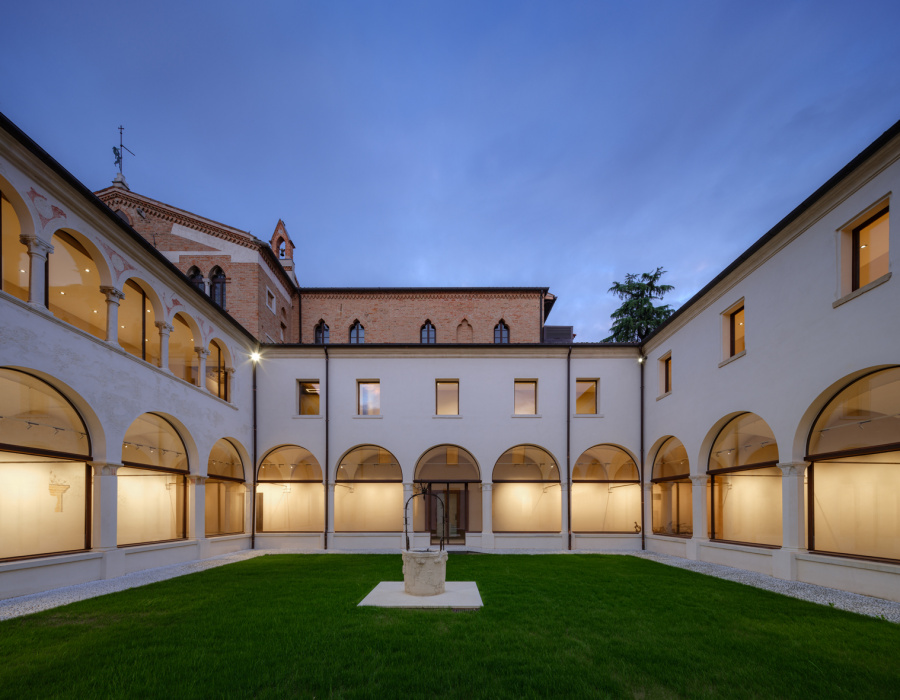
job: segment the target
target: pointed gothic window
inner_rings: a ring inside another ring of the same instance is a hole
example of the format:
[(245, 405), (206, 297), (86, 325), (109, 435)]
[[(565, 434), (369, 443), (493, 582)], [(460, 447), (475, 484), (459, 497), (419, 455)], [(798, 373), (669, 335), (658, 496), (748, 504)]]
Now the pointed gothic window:
[(320, 322), (316, 325), (315, 330), (314, 343), (322, 345), (329, 343), (329, 326), (321, 319)]
[(213, 301), (222, 308), (226, 308), (226, 276), (220, 267), (214, 267), (210, 274), (210, 295)]
[(202, 292), (205, 292), (203, 277), (202, 273), (196, 266), (192, 266), (188, 271), (187, 275), (191, 284)]
[(494, 344), (509, 344), (509, 326), (501, 319), (499, 323), (495, 326), (494, 333)]
[(365, 329), (357, 319), (350, 328), (350, 338), (349, 342), (352, 344), (364, 344), (365, 340)]
[(436, 344), (436, 331), (434, 326), (430, 320), (426, 320), (420, 330), (420, 342), (423, 344)]

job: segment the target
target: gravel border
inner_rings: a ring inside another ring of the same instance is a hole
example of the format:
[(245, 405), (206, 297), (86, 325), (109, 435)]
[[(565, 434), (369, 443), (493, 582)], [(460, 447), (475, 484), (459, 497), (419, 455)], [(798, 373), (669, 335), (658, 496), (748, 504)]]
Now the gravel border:
[[(886, 620), (895, 623), (900, 623), (900, 603), (801, 582), (778, 579), (767, 575), (726, 566), (646, 551), (625, 551), (601, 552), (582, 550), (555, 552), (532, 550), (504, 550), (489, 552), (499, 554), (614, 554), (629, 555), (747, 585), (815, 603)], [(396, 549), (379, 551), (341, 552), (321, 550), (259, 549), (241, 551), (192, 562), (145, 570), (110, 579), (89, 582), (0, 601), (0, 621), (35, 613), (83, 600), (213, 568), (235, 562), (271, 554), (312, 553), (340, 554), (345, 553), (398, 553)]]

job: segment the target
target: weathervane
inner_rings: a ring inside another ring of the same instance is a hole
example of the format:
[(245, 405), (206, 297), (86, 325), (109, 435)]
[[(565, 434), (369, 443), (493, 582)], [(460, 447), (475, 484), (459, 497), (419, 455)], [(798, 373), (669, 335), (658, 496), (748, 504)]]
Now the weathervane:
[(123, 145), (123, 137), (124, 127), (120, 125), (118, 129), (120, 133), (120, 145), (118, 148), (112, 147), (115, 157), (114, 165), (118, 166), (119, 174), (123, 176), (123, 153), (126, 151), (134, 156), (135, 154)]

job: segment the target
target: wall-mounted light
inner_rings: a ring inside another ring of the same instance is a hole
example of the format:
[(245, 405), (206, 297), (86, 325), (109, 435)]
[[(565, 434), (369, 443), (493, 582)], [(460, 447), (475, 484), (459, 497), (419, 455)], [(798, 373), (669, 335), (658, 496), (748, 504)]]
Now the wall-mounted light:
[(251, 361), (255, 363), (260, 361), (261, 357), (260, 353), (255, 351), (250, 353), (250, 357)]

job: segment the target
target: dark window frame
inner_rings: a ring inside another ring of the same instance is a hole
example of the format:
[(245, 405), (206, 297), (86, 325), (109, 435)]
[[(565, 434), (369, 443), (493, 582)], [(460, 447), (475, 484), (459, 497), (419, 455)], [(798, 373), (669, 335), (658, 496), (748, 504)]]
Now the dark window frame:
[(430, 320), (427, 319), (420, 329), (420, 344), (436, 344), (436, 331), (435, 327)]
[(494, 328), (494, 344), (510, 344), (510, 330), (508, 325), (502, 318)]
[(349, 329), (349, 344), (365, 344), (365, 328), (357, 318)]
[(871, 225), (884, 216), (889, 215), (889, 206), (886, 206), (857, 226), (851, 230), (851, 292), (856, 291), (861, 287), (866, 285), (860, 285), (860, 232), (865, 228)]
[(314, 344), (321, 345), (325, 345), (329, 344), (329, 327), (321, 318), (319, 322), (315, 327), (314, 332)]

